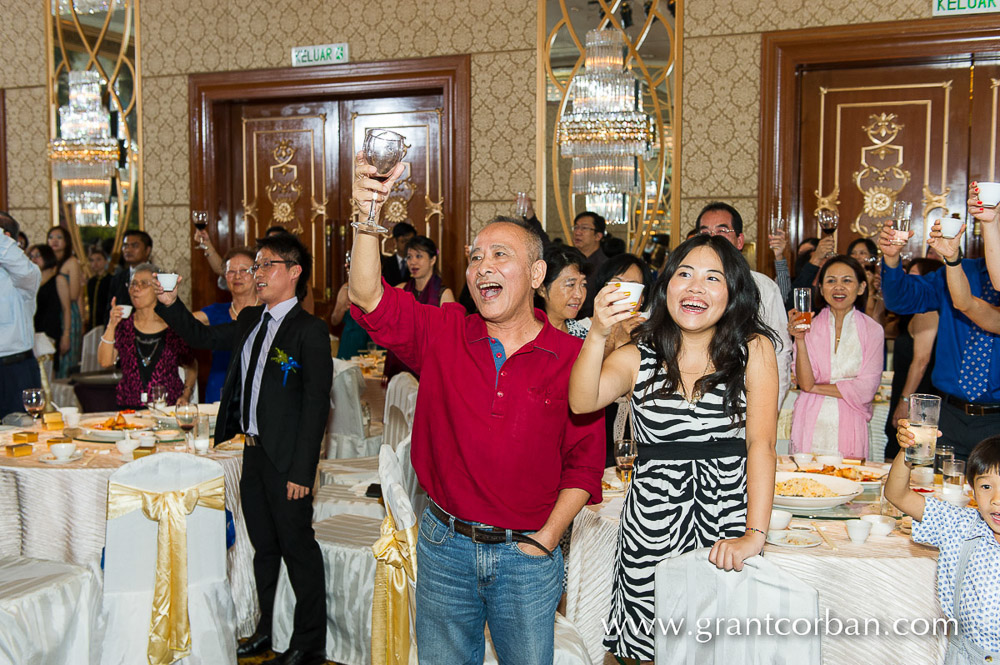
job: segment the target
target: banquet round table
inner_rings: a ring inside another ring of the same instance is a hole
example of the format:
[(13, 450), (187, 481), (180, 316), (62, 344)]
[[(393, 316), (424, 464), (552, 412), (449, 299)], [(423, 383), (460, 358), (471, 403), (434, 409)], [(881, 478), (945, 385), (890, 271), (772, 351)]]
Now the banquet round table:
[[(943, 618), (935, 595), (937, 549), (917, 544), (897, 529), (885, 537), (871, 537), (860, 546), (849, 541), (843, 521), (812, 522), (795, 518), (791, 524), (819, 528), (828, 542), (805, 550), (765, 545), (763, 556), (818, 590), (820, 620), (827, 616), (842, 620), (877, 621), (882, 633), (858, 636), (821, 634), (823, 665), (869, 665), (873, 663), (907, 663), (911, 665), (936, 665), (942, 662), (947, 639), (944, 635), (915, 635), (927, 623)], [(566, 617), (580, 630), (594, 664), (604, 663), (604, 625), (611, 608), (614, 561), (623, 496), (610, 492), (602, 504), (585, 507), (574, 520), (568, 562)], [(911, 634), (895, 634), (893, 630), (894, 626)], [(612, 467), (606, 477), (615, 475)], [(831, 622), (830, 633), (837, 626)]]
[[(106, 511), (108, 479), (115, 470), (124, 464), (114, 443), (77, 442), (77, 449), (83, 453), (79, 460), (63, 464), (46, 464), (40, 459), (48, 454), (47, 440), (62, 432), (40, 432), (32, 455), (21, 457), (0, 456), (0, 557), (17, 555), (90, 566), (100, 565), (105, 539)], [(222, 465), (225, 478), (226, 508), (233, 513), (237, 539), (227, 554), (227, 570), (236, 609), (239, 636), (249, 636), (254, 630), (258, 610), (256, 589), (253, 577), (253, 550), (246, 531), (239, 495), (239, 482), (242, 469), (242, 453), (238, 451), (211, 451), (207, 456)], [(157, 454), (189, 454), (174, 442), (157, 445)], [(0, 432), (0, 446), (11, 444), (13, 430)]]

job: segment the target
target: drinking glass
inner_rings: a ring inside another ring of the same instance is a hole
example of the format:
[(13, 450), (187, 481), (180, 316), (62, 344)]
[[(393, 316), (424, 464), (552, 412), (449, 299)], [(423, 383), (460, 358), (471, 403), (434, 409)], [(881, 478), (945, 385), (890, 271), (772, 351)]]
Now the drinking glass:
[(962, 460), (949, 459), (944, 461), (943, 468), (943, 477), (942, 498), (947, 501), (953, 503), (957, 503), (964, 492), (966, 466), (966, 462)]
[[(818, 211), (817, 219), (823, 235), (826, 236), (832, 236), (836, 233), (839, 223), (839, 213), (835, 210), (822, 209)], [(826, 258), (836, 256), (836, 252), (828, 252)]]
[(166, 406), (166, 394), (167, 394), (165, 386), (157, 384), (151, 384), (148, 388), (148, 404), (151, 410), (160, 411), (162, 412)]
[[(405, 138), (398, 133), (385, 129), (371, 128), (366, 131), (363, 147), (364, 158), (368, 163), (376, 168), (376, 173), (369, 176), (373, 180), (384, 182), (388, 179), (392, 171), (401, 160), (406, 151)], [(384, 233), (389, 230), (377, 222), (375, 214), (375, 201), (371, 205), (367, 221), (363, 222), (359, 221), (352, 222), (352, 226), (364, 231), (376, 233)]]
[(527, 193), (523, 192), (517, 192), (517, 197), (515, 207), (515, 214), (520, 217), (525, 218), (527, 217), (528, 205), (528, 200)]
[[(205, 211), (192, 211), (191, 216), (193, 225), (200, 231), (204, 231), (207, 227), (208, 223), (208, 213)], [(207, 247), (203, 241), (199, 241), (197, 248), (203, 250), (207, 249)]]
[(793, 301), (794, 307), (800, 314), (795, 328), (806, 330), (810, 330), (813, 313), (811, 300), (812, 296), (812, 289), (808, 287), (803, 288), (795, 288), (793, 294)]
[(779, 215), (776, 215), (771, 218), (769, 230), (770, 235), (775, 236), (786, 231), (786, 220)]
[(618, 477), (627, 489), (631, 481), (632, 477), (634, 464), (637, 454), (637, 449), (636, 442), (631, 439), (623, 439), (615, 441), (615, 448), (616, 470)]
[(46, 405), (46, 400), (43, 389), (39, 388), (30, 388), (22, 391), (22, 402), (26, 411), (32, 416), (33, 420), (37, 422), (38, 418), (44, 410)]
[(943, 445), (936, 445), (934, 466), (935, 480), (936, 485), (942, 482), (939, 477), (943, 472), (943, 465), (946, 460), (954, 459), (954, 446), (942, 444)]
[(893, 205), (893, 210), (892, 227), (894, 232), (892, 244), (900, 246), (906, 245), (909, 240), (909, 232), (912, 210), (912, 203), (903, 201), (896, 201)]
[(198, 419), (198, 410), (196, 405), (188, 404), (176, 406), (175, 411), (176, 418), (178, 425), (185, 433), (186, 442), (189, 449), (193, 449), (193, 437), (192, 430), (194, 429)]
[(205, 454), (208, 450), (210, 446), (210, 420), (209, 416), (199, 414), (197, 418), (194, 431), (194, 451), (198, 454)]
[(916, 393), (909, 396), (909, 417), (910, 429), (914, 436), (914, 444), (906, 449), (905, 460), (914, 465), (930, 465), (934, 463), (937, 438), (937, 429), (941, 405), (941, 398), (935, 395), (921, 394)]

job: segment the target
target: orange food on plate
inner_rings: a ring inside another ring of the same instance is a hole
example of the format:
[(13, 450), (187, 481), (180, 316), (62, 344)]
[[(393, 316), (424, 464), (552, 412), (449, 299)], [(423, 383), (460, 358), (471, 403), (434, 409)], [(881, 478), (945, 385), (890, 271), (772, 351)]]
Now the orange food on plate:
[(118, 412), (117, 415), (99, 424), (93, 426), (93, 429), (114, 431), (135, 430), (144, 429), (144, 425), (138, 424), (128, 423), (124, 416), (124, 412)]
[(820, 470), (814, 472), (816, 473), (844, 478), (858, 482), (870, 482), (880, 480), (881, 476), (866, 470), (854, 468), (843, 468), (830, 465), (826, 465)]

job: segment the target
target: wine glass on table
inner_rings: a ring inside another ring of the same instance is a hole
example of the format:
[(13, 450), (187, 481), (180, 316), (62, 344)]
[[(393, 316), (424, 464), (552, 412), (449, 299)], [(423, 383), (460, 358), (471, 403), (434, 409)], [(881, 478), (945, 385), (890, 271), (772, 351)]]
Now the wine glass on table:
[(178, 425), (181, 430), (185, 432), (185, 439), (189, 449), (193, 449), (193, 437), (192, 432), (198, 420), (198, 410), (196, 405), (188, 404), (183, 405), (179, 405), (175, 407), (175, 414)]
[[(829, 210), (823, 209), (818, 212), (817, 218), (821, 231), (824, 236), (832, 236), (836, 233), (839, 223), (839, 213), (834, 210)], [(835, 252), (828, 252), (825, 258), (830, 258), (836, 255)]]
[(44, 410), (46, 405), (46, 400), (43, 389), (39, 388), (30, 388), (22, 391), (22, 402), (25, 409), (32, 416), (33, 420), (37, 422), (38, 418)]
[(633, 472), (634, 462), (637, 456), (637, 449), (636, 442), (631, 439), (623, 439), (615, 441), (615, 449), (616, 471), (619, 479), (627, 489), (631, 481)]
[[(376, 173), (367, 177), (380, 182), (385, 182), (390, 176), (396, 165), (400, 162), (406, 151), (405, 138), (398, 133), (385, 129), (371, 128), (366, 131), (363, 147), (363, 154), (366, 161), (376, 168)], [(389, 230), (378, 223), (375, 216), (375, 204), (373, 200), (366, 222), (358, 221), (352, 222), (352, 226), (360, 230), (375, 233), (384, 233)]]
[[(208, 225), (208, 213), (205, 211), (192, 211), (191, 216), (193, 225), (195, 226), (198, 231), (205, 231)], [(207, 249), (207, 247), (203, 241), (199, 241), (197, 248), (203, 250)]]

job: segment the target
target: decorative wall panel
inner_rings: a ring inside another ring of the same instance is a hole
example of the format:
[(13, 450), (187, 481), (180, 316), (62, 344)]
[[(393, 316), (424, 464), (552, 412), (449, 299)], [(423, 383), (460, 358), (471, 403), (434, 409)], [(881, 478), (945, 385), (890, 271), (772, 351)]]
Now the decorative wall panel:
[(38, 87), (9, 89), (5, 92), (8, 183), (8, 199), (11, 208), (46, 208), (49, 204), (49, 168), (47, 156), (48, 136), (45, 87)]
[(186, 76), (157, 77), (153, 78), (144, 76), (144, 171), (147, 202), (153, 205), (189, 205), (189, 171), (187, 155), (188, 137), (187, 116), (188, 112)]

